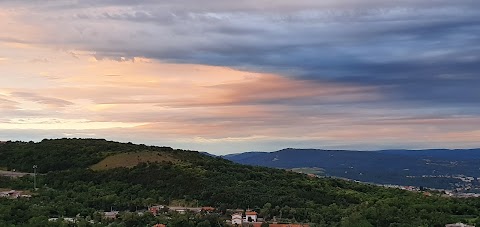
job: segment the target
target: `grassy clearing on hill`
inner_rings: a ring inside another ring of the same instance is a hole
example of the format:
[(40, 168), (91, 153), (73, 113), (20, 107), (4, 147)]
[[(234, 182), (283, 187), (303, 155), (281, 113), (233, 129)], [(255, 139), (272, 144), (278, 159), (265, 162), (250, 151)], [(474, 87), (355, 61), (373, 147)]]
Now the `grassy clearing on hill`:
[(169, 162), (176, 163), (180, 162), (179, 160), (174, 158), (168, 154), (152, 151), (143, 151), (141, 152), (134, 152), (122, 153), (109, 156), (104, 159), (98, 163), (90, 167), (92, 170), (96, 171), (112, 169), (122, 167), (131, 168), (136, 166), (141, 163), (145, 163), (150, 162), (152, 163), (157, 162)]
[(313, 174), (322, 176), (325, 175), (325, 170), (322, 168), (315, 167), (311, 168), (310, 167), (307, 167), (303, 168), (293, 168), (289, 170), (292, 170), (294, 172), (308, 174)]

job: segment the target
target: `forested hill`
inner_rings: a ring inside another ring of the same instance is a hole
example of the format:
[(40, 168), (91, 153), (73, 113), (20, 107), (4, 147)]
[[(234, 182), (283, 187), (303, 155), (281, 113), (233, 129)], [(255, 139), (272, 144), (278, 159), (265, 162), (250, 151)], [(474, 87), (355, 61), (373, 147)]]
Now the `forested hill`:
[[(427, 196), (422, 194), (355, 183), (336, 179), (316, 178), (284, 170), (263, 167), (247, 166), (192, 151), (177, 150), (170, 148), (139, 145), (87, 139), (63, 139), (59, 140), (45, 140), (39, 143), (10, 142), (0, 145), (0, 166), (4, 169), (16, 169), (20, 171), (31, 171), (32, 166), (36, 165), (42, 174), (38, 176), (39, 189), (30, 200), (0, 200), (0, 226), (43, 226), (48, 217), (93, 217), (97, 211), (115, 209), (120, 211), (141, 209), (154, 204), (170, 204), (177, 201), (215, 207), (228, 217), (227, 209), (245, 208), (253, 208), (268, 220), (276, 216), (292, 222), (303, 222), (316, 223), (320, 226), (438, 226), (459, 221), (468, 222), (475, 222), (480, 214), (480, 202), (477, 198), (467, 200), (444, 198), (439, 195)], [(19, 179), (0, 177), (0, 188), (31, 189), (32, 178), (27, 176)], [(141, 220), (142, 226), (159, 221), (145, 215)], [(195, 226), (182, 224), (171, 226)], [(138, 226), (138, 223), (126, 226)], [(216, 222), (211, 226), (219, 226)]]
[[(224, 156), (224, 158), (243, 164), (264, 166), (278, 168), (322, 168), (325, 175), (341, 177), (368, 182), (384, 184), (410, 185), (444, 189), (453, 189), (463, 182), (451, 176), (460, 175), (476, 178), (480, 178), (480, 149), (458, 149), (398, 150), (363, 151), (309, 149), (284, 149), (276, 152), (250, 152)], [(480, 182), (475, 180), (474, 184), (479, 186)]]
[(38, 143), (32, 142), (7, 142), (0, 145), (0, 166), (21, 171), (32, 171), (32, 166), (37, 164), (39, 172), (43, 172), (56, 171), (79, 168), (87, 168), (99, 162), (109, 156), (123, 153), (148, 151), (171, 154), (177, 156), (182, 159), (197, 159), (201, 160), (203, 157), (192, 151), (175, 150), (169, 147), (161, 147), (141, 145), (135, 145), (131, 143), (122, 143), (103, 140), (105, 139), (46, 139)]

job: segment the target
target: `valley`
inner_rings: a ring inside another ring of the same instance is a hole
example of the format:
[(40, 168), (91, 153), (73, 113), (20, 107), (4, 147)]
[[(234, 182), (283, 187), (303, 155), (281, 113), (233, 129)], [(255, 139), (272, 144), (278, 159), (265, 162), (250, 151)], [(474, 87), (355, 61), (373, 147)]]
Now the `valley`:
[(322, 169), (321, 176), (336, 177), (377, 184), (387, 184), (422, 187), (472, 193), (480, 192), (480, 149), (449, 150), (443, 149), (419, 150), (392, 150), (370, 151), (326, 150), (306, 149), (285, 149), (274, 152), (250, 152), (224, 156), (228, 160), (243, 164), (289, 169), (310, 168)]

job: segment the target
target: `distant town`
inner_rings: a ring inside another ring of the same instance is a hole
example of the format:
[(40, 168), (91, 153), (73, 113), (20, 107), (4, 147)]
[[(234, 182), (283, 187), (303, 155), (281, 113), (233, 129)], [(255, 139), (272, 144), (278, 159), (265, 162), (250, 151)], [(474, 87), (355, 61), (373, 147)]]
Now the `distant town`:
[(409, 178), (435, 178), (456, 179), (461, 181), (461, 183), (455, 183), (453, 190), (433, 188), (428, 187), (410, 186), (405, 185), (385, 184), (381, 184), (369, 182), (364, 182), (347, 178), (341, 177), (319, 175), (311, 172), (310, 168), (296, 168), (291, 170), (292, 171), (305, 174), (310, 177), (315, 177), (322, 178), (327, 177), (340, 179), (353, 182), (366, 184), (379, 186), (389, 188), (395, 188), (415, 192), (424, 192), (425, 195), (430, 195), (429, 191), (438, 193), (446, 197), (465, 198), (469, 198), (480, 197), (480, 177), (474, 177), (462, 175), (432, 175), (410, 176), (406, 176)]
[[(214, 214), (224, 217), (226, 223), (231, 226), (266, 227), (309, 227), (309, 224), (299, 223), (292, 223), (285, 220), (281, 221), (274, 216), (272, 220), (268, 222), (260, 216), (258, 212), (253, 210), (233, 209), (227, 209), (225, 213), (217, 208), (211, 207), (189, 207), (177, 206), (153, 205), (146, 210), (139, 210), (135, 212), (125, 211), (118, 211), (113, 208), (109, 211), (98, 211), (97, 214), (100, 215), (103, 219), (114, 220), (118, 218), (122, 215), (134, 215), (141, 216), (149, 214), (154, 216), (163, 215), (167, 217), (177, 214), (183, 215), (187, 214), (206, 215)], [(0, 198), (16, 199), (31, 198), (32, 196), (30, 192), (13, 190), (0, 191)], [(47, 220), (51, 222), (55, 222), (76, 223), (80, 220), (84, 220), (86, 218), (79, 215), (76, 217), (51, 217)], [(165, 227), (165, 224), (158, 224), (153, 227)], [(95, 224), (95, 220), (87, 220), (90, 224)]]
[[(186, 215), (184, 214), (206, 215), (217, 214), (215, 215), (223, 216), (227, 225), (238, 227), (242, 226), (249, 227), (310, 227), (310, 225), (306, 223), (294, 223), (278, 220), (276, 216), (271, 220), (267, 222), (264, 218), (260, 216), (258, 212), (253, 210), (233, 209), (227, 209), (225, 214), (219, 209), (212, 207), (192, 207), (178, 206), (152, 205), (146, 210), (139, 210), (135, 212), (125, 211), (118, 211), (112, 208), (110, 211), (100, 211), (96, 213), (104, 219), (111, 220), (115, 220), (122, 215), (130, 215), (143, 216), (148, 214), (154, 216), (163, 215), (168, 218), (175, 214)], [(23, 191), (9, 190), (9, 191), (0, 191), (0, 198), (18, 199), (31, 198), (32, 196), (29, 192)], [(389, 188), (395, 188), (415, 192), (421, 192), (426, 196), (432, 196), (432, 193), (428, 192), (436, 189), (421, 189), (417, 187), (392, 185), (380, 185)], [(76, 223), (80, 220), (84, 220), (85, 218), (78, 215), (77, 217), (51, 217), (47, 220), (50, 222)], [(480, 197), (480, 194), (470, 193), (459, 193), (445, 192), (444, 196), (459, 197), (459, 198)], [(475, 227), (461, 223), (455, 223), (453, 224), (447, 224), (446, 227)], [(166, 227), (166, 224), (157, 224), (152, 227)], [(87, 220), (90, 224), (95, 224), (95, 220)]]

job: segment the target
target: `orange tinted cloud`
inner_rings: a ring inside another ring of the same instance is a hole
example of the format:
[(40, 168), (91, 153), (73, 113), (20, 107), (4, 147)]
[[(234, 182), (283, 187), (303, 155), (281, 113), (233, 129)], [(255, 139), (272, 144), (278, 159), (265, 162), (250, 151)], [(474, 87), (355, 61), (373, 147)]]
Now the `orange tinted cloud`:
[[(407, 109), (400, 111), (378, 105), (384, 101), (382, 90), (376, 87), (327, 82), (319, 80), (312, 81), (268, 73), (256, 73), (215, 66), (165, 63), (149, 59), (137, 59), (129, 61), (94, 60), (89, 52), (76, 52), (36, 48), (31, 50), (13, 51), (24, 58), (8, 55), (9, 65), (0, 64), (0, 71), (13, 76), (0, 78), (1, 85), (0, 92), (0, 126), (2, 139), (13, 139), (4, 134), (54, 137), (73, 136), (104, 137), (126, 141), (142, 142), (221, 152), (231, 152), (230, 146), (235, 145), (236, 151), (280, 148), (284, 146), (350, 148), (360, 147), (375, 148), (375, 144), (397, 145), (404, 141), (419, 147), (435, 144), (444, 145), (449, 140), (457, 148), (459, 143), (474, 144), (478, 134), (473, 127), (480, 119), (473, 116), (432, 116)], [(30, 61), (44, 55), (49, 61)], [(12, 52), (12, 47), (3, 47), (6, 53)]]

